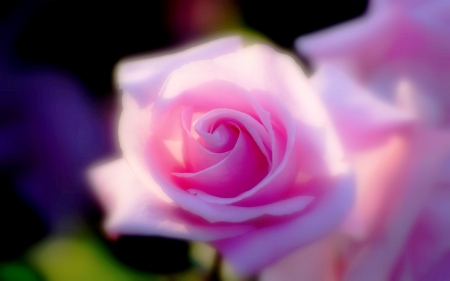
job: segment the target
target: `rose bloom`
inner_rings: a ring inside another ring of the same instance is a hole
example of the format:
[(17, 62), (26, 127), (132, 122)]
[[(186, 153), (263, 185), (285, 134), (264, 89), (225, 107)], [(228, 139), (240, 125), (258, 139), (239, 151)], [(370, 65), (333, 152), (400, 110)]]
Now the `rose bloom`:
[[(450, 12), (449, 1), (373, 1), (366, 16), (327, 30), (299, 38), (296, 43), (298, 50), (310, 59), (316, 71), (311, 79), (315, 89), (319, 92), (331, 115), (356, 174), (356, 201), (341, 227), (324, 240), (312, 245), (307, 249), (320, 249), (321, 253), (313, 256), (301, 251), (265, 272), (262, 279), (297, 280), (282, 277), (287, 274), (309, 276), (311, 280), (392, 280), (450, 280), (450, 151), (449, 120), (450, 31), (448, 27)], [(287, 271), (287, 264), (299, 264), (295, 273)], [(306, 260), (311, 264), (309, 268), (299, 266)]]
[(244, 48), (240, 37), (230, 37), (217, 40), (176, 53), (152, 57), (142, 57), (119, 62), (116, 73), (118, 86), (122, 91), (123, 110), (119, 122), (119, 141), (124, 157), (93, 168), (90, 172), (92, 186), (107, 215), (104, 228), (112, 236), (123, 234), (154, 235), (208, 242), (218, 249), (239, 274), (252, 274), (297, 248), (325, 236), (340, 222), (352, 201), (352, 177), (333, 128), (321, 103), (301, 69), (292, 58), (264, 45), (255, 45)]

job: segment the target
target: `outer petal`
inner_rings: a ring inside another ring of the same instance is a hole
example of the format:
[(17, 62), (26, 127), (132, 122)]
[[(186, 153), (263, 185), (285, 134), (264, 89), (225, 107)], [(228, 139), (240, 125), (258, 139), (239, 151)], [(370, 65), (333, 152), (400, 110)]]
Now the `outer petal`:
[(430, 1), (372, 1), (368, 14), (364, 17), (309, 35), (298, 38), (296, 44), (297, 50), (308, 57), (316, 69), (331, 63), (339, 63), (340, 67), (348, 68), (355, 79), (368, 86), (379, 96), (388, 97), (395, 93), (398, 82), (405, 78), (413, 82), (416, 88), (420, 88), (421, 94), (431, 97), (434, 103), (434, 124), (449, 126), (450, 80), (446, 77), (450, 76), (450, 29), (447, 28), (450, 16), (450, 5), (448, 1), (432, 0)]
[(387, 62), (401, 58), (418, 61), (427, 58), (426, 63), (433, 67), (437, 67), (448, 70), (448, 49), (450, 42), (449, 36), (450, 32), (448, 28), (450, 11), (450, 4), (445, 0), (415, 1), (374, 1), (370, 3), (369, 11), (362, 17), (297, 39), (295, 44), (298, 51), (313, 59), (313, 63), (316, 67), (320, 64), (332, 60), (339, 60), (353, 63), (361, 72), (371, 72)]
[(387, 9), (380, 13), (369, 12), (365, 17), (354, 20), (308, 35), (300, 37), (296, 40), (295, 45), (297, 51), (313, 59), (312, 64), (316, 69), (322, 62), (326, 62), (330, 60), (355, 60), (368, 68), (372, 67), (379, 62), (380, 57), (382, 57), (392, 41), (395, 40), (395, 36), (398, 26), (393, 24), (395, 11)]
[[(442, 158), (447, 154), (449, 140), (443, 141), (443, 136), (431, 130), (422, 130), (410, 139), (411, 135), (398, 127), (378, 148), (357, 154), (354, 159), (358, 185), (356, 203), (344, 226), (344, 231), (353, 238), (347, 240), (351, 246), (343, 261), (346, 280), (447, 280), (450, 257), (448, 239), (448, 219), (442, 219), (447, 216), (448, 194), (436, 186), (435, 182)], [(450, 31), (449, 27), (450, 3), (444, 0), (419, 1), (397, 0), (371, 1), (370, 11), (365, 17), (297, 40), (297, 49), (312, 60), (313, 65), (319, 70), (330, 65), (337, 65), (359, 83), (368, 88), (374, 97), (381, 97), (393, 103), (398, 96), (397, 86), (413, 85), (406, 98), (400, 97), (403, 108), (408, 108), (416, 124), (442, 128), (449, 126), (450, 86), (449, 74), (450, 70)], [(329, 90), (341, 83), (337, 78)], [(410, 102), (412, 96), (422, 101)]]
[(397, 108), (377, 97), (362, 85), (334, 65), (330, 64), (322, 67), (316, 72), (312, 78), (312, 82), (322, 98), (332, 117), (332, 119), (344, 144), (349, 148), (355, 148), (375, 143), (390, 133), (406, 127), (412, 123), (414, 117), (410, 113)]
[(194, 47), (186, 50), (171, 54), (161, 55), (161, 54), (150, 57), (139, 57), (128, 59), (119, 63), (115, 70), (116, 81), (119, 87), (138, 100), (142, 107), (155, 100), (159, 92), (165, 81), (171, 72), (183, 65), (195, 61), (210, 59), (226, 54), (234, 52), (242, 48), (242, 41), (240, 37), (236, 36), (220, 39)]
[[(399, 155), (393, 157), (387, 154), (385, 159), (391, 159), (396, 163), (391, 169), (391, 173), (383, 173), (374, 171), (363, 176), (371, 176), (378, 179), (376, 188), (367, 186), (375, 182), (367, 177), (367, 181), (361, 182), (361, 193), (357, 195), (357, 201), (351, 214), (359, 214), (366, 217), (363, 221), (368, 219), (369, 229), (364, 232), (371, 235), (364, 237), (347, 223), (345, 231), (364, 242), (364, 246), (359, 248), (354, 254), (349, 263), (345, 280), (387, 280), (403, 250), (420, 212), (429, 197), (436, 182), (439, 168), (443, 161), (450, 154), (450, 135), (428, 131), (416, 131), (401, 140), (399, 148), (392, 150)], [(373, 198), (382, 198), (381, 204), (370, 204)], [(372, 160), (367, 159), (368, 162), (360, 166), (376, 165)], [(372, 205), (378, 207), (370, 212)], [(375, 194), (361, 194), (366, 192)]]
[(284, 105), (295, 118), (309, 124), (322, 125), (327, 122), (326, 114), (320, 101), (302, 70), (291, 57), (278, 53), (269, 47), (262, 45), (254, 45), (234, 53), (218, 57), (211, 61), (200, 61), (185, 65), (172, 73), (166, 85), (162, 97), (167, 99), (175, 97), (189, 89), (211, 81), (227, 81), (250, 92), (258, 90), (272, 95)]
[(273, 281), (277, 280), (290, 281), (298, 281), (299, 279), (307, 281), (338, 281), (335, 262), (334, 259), (335, 252), (331, 237), (327, 237), (309, 245), (301, 248), (284, 258), (277, 263), (263, 270), (260, 274), (259, 281)]
[(308, 211), (290, 220), (272, 226), (256, 229), (238, 237), (236, 237), (212, 242), (230, 263), (238, 273), (246, 275), (256, 273), (265, 266), (274, 262), (297, 248), (322, 238), (331, 232), (340, 221), (342, 217), (348, 210), (352, 203), (353, 195), (353, 184), (350, 176), (343, 176), (337, 186), (330, 188), (322, 198), (320, 198), (318, 204)]
[(186, 215), (182, 209), (162, 201), (146, 188), (133, 173), (124, 159), (119, 159), (112, 162), (93, 168), (90, 172), (90, 179), (96, 193), (107, 213), (107, 218), (105, 224), (105, 228), (108, 233), (113, 236), (120, 234), (145, 235), (158, 235), (184, 239), (206, 241), (220, 239), (240, 235), (254, 228), (248, 225), (212, 225), (199, 218)]
[(447, 280), (450, 276), (449, 268), (450, 256), (450, 207), (448, 203), (450, 200), (450, 183), (444, 184), (441, 182), (434, 185), (433, 189), (413, 228), (409, 236), (408, 241), (401, 257), (395, 268), (395, 276), (405, 275), (408, 270), (412, 276), (416, 276), (416, 280)]

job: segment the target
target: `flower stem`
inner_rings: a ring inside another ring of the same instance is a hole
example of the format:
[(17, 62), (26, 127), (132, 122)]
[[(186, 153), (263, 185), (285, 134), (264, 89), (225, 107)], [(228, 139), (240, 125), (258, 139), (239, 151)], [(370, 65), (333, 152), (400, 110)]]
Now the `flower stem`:
[(213, 264), (210, 272), (207, 278), (206, 277), (206, 281), (220, 281), (221, 279), (221, 271), (222, 257), (218, 250), (216, 252), (214, 258)]

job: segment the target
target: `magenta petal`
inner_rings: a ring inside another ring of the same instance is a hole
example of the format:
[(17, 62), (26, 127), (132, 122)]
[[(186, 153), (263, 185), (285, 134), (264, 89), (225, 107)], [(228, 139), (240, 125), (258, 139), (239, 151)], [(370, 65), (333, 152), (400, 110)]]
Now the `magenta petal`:
[[(234, 135), (233, 132), (228, 132), (228, 130), (222, 132), (221, 128), (217, 128), (219, 133), (214, 136), (216, 143), (219, 147), (218, 151), (214, 151), (204, 146), (191, 134), (192, 113), (192, 107), (188, 107), (183, 110), (182, 113), (183, 136), (183, 146), (184, 160), (188, 172), (196, 172), (205, 169), (218, 163), (225, 159), (231, 152), (230, 152), (231, 148), (236, 144), (237, 134)], [(222, 152), (219, 150), (225, 150)], [(229, 147), (230, 149), (225, 149)]]
[(353, 183), (350, 175), (344, 175), (336, 186), (332, 187), (311, 211), (291, 220), (272, 226), (253, 230), (243, 235), (232, 238), (212, 242), (219, 250), (238, 273), (248, 275), (256, 273), (266, 266), (274, 262), (290, 252), (306, 244), (322, 238), (338, 225), (342, 217), (351, 206), (353, 198)]
[[(176, 201), (181, 208), (198, 215), (212, 223), (221, 222), (230, 222), (235, 223), (247, 221), (267, 214), (269, 215), (280, 216), (294, 213), (303, 210), (314, 199), (309, 195), (299, 196), (288, 199), (281, 200), (275, 203), (252, 207), (244, 207), (212, 203), (206, 201), (201, 198), (202, 193), (199, 190), (196, 196), (181, 189), (171, 181), (169, 181), (163, 176), (164, 172), (158, 163), (164, 160), (171, 161), (167, 156), (166, 149), (162, 141), (152, 137), (147, 145), (151, 151), (158, 151), (158, 154), (149, 154), (150, 159), (157, 161), (148, 161), (149, 168), (155, 171), (155, 180), (159, 183), (166, 186), (164, 189), (169, 197)], [(141, 177), (148, 180), (148, 173), (142, 173)]]
[(241, 130), (236, 145), (228, 156), (220, 162), (210, 167), (195, 173), (172, 173), (181, 180), (179, 180), (180, 185), (194, 195), (198, 189), (209, 194), (223, 198), (227, 198), (234, 197), (252, 188), (266, 176), (268, 171), (268, 163), (266, 158), (259, 149), (247, 132)]
[[(196, 125), (195, 128), (197, 133), (200, 137), (198, 141), (201, 141), (204, 147), (211, 151), (220, 152), (224, 151), (228, 152), (232, 150), (236, 143), (238, 137), (238, 133), (231, 127), (226, 124), (222, 123), (210, 132), (207, 132), (202, 130), (198, 130)], [(197, 126), (199, 122), (195, 122)]]
[[(194, 127), (200, 136), (207, 137), (205, 130), (208, 127), (214, 127), (214, 123), (222, 124), (231, 123), (235, 123), (235, 126), (226, 125), (227, 128), (235, 127), (235, 130), (241, 128), (249, 134), (270, 165), (271, 162), (271, 155), (267, 148), (270, 147), (270, 134), (264, 126), (248, 114), (230, 109), (214, 109), (203, 115), (203, 116), (196, 120)], [(218, 129), (223, 126), (219, 125)], [(215, 133), (209, 134), (210, 136), (214, 134)], [(213, 139), (208, 141), (215, 141)]]
[(186, 215), (184, 211), (174, 205), (161, 200), (139, 181), (124, 159), (119, 159), (112, 162), (93, 168), (89, 173), (90, 179), (95, 192), (100, 200), (107, 214), (107, 218), (105, 224), (105, 229), (110, 235), (115, 236), (119, 234), (142, 235), (158, 235), (184, 239), (209, 241), (242, 234), (254, 228), (249, 225), (212, 225), (193, 218)]

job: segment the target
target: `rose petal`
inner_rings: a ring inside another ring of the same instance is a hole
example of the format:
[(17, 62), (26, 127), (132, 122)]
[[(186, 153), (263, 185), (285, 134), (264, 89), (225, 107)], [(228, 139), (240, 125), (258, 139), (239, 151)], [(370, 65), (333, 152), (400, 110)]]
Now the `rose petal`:
[[(247, 91), (258, 90), (274, 96), (279, 103), (285, 105), (289, 112), (293, 114), (294, 118), (309, 124), (322, 125), (328, 121), (322, 104), (309, 83), (308, 79), (293, 59), (287, 55), (283, 55), (264, 45), (255, 45), (241, 50), (232, 54), (220, 56), (213, 60), (205, 61), (199, 61), (184, 65), (172, 73), (164, 87), (161, 98), (165, 100), (176, 97), (197, 86), (213, 81), (227, 81), (234, 85)], [(239, 101), (234, 101), (224, 96), (215, 102), (211, 100), (212, 104), (232, 104), (237, 107), (242, 107)], [(248, 113), (248, 109), (234, 109)], [(202, 103), (206, 105), (206, 101)]]
[(334, 66), (322, 67), (313, 77), (311, 81), (320, 94), (329, 111), (333, 118), (333, 121), (344, 144), (349, 148), (355, 148), (368, 145), (378, 141), (394, 130), (398, 130), (411, 124), (414, 117), (407, 112), (398, 109), (384, 102), (371, 93), (365, 88)]
[(214, 109), (208, 112), (196, 120), (194, 127), (200, 136), (207, 136), (204, 132), (204, 127), (209, 127), (214, 123), (219, 121), (222, 122), (225, 120), (235, 123), (238, 127), (242, 127), (251, 137), (261, 152), (265, 157), (270, 167), (272, 161), (270, 153), (267, 148), (271, 146), (270, 138), (271, 138), (270, 134), (264, 126), (256, 120), (249, 115), (235, 110), (229, 109)]
[(395, 35), (399, 28), (398, 23), (393, 16), (397, 12), (393, 9), (384, 9), (382, 13), (370, 13), (366, 16), (308, 35), (296, 39), (295, 44), (297, 51), (309, 57), (314, 58), (312, 62), (315, 69), (323, 62), (332, 59), (340, 61), (351, 58), (356, 58), (356, 61), (361, 62), (365, 69), (373, 69), (374, 65), (378, 64), (382, 55), (392, 41), (396, 39)]
[(168, 76), (176, 69), (181, 66), (190, 62), (199, 60), (212, 59), (218, 56), (234, 52), (242, 48), (242, 41), (239, 36), (224, 38), (207, 43), (182, 51), (176, 51), (171, 54), (161, 55), (161, 54), (150, 57), (144, 57), (140, 56), (121, 61), (116, 68), (115, 73), (115, 79), (119, 87), (134, 98), (138, 100), (141, 105), (145, 106), (154, 101)]
[(193, 173), (172, 173), (181, 180), (177, 181), (179, 187), (187, 189), (190, 193), (195, 194), (199, 190), (218, 197), (225, 198), (234, 197), (253, 187), (267, 175), (268, 169), (268, 163), (267, 159), (262, 153), (249, 134), (239, 128), (240, 133), (236, 145), (228, 156), (221, 161), (214, 165), (201, 171)]
[[(199, 190), (197, 196), (191, 194), (179, 188), (171, 182), (167, 181), (167, 178), (163, 176), (164, 172), (161, 166), (170, 166), (174, 159), (171, 159), (170, 153), (167, 149), (162, 141), (157, 138), (151, 137), (147, 147), (152, 151), (158, 151), (158, 154), (151, 154), (152, 161), (147, 162), (149, 169), (153, 170), (156, 179), (158, 183), (162, 182), (166, 185), (173, 185), (166, 190), (170, 197), (174, 200), (184, 209), (196, 214), (201, 214), (201, 217), (213, 223), (218, 222), (241, 222), (256, 218), (266, 214), (278, 216), (289, 214), (303, 210), (313, 199), (310, 195), (305, 195), (278, 201), (274, 203), (261, 206), (251, 207), (242, 207), (230, 205), (217, 204), (206, 202), (200, 197), (202, 194)], [(167, 160), (168, 164), (159, 165), (156, 163), (162, 163)]]
[[(392, 169), (392, 173), (384, 174), (383, 186), (377, 186), (381, 193), (390, 193), (379, 198), (390, 198), (377, 208), (377, 213), (372, 214), (371, 227), (366, 233), (374, 233), (364, 240), (364, 247), (359, 250), (348, 264), (346, 280), (385, 280), (389, 277), (408, 240), (408, 236), (412, 231), (417, 218), (431, 192), (438, 174), (440, 165), (450, 153), (450, 134), (422, 129), (412, 132), (403, 139), (399, 159)], [(371, 197), (358, 196), (356, 201), (355, 208), (361, 209)], [(352, 228), (345, 228), (346, 233), (353, 235)]]
[(105, 228), (108, 233), (113, 236), (120, 234), (145, 235), (158, 235), (185, 239), (209, 241), (242, 234), (254, 228), (249, 225), (214, 225), (195, 218), (186, 216), (184, 212), (174, 205), (163, 202), (145, 187), (134, 174), (124, 159), (119, 159), (91, 169), (89, 176), (93, 187), (99, 198), (107, 213), (107, 218), (105, 224)]
[(384, 97), (388, 96), (395, 92), (397, 84), (400, 80), (406, 79), (413, 82), (415, 88), (420, 89), (421, 93), (435, 104), (434, 113), (434, 125), (449, 125), (449, 112), (450, 96), (446, 93), (450, 92), (450, 82), (447, 78), (450, 74), (450, 31), (447, 27), (450, 13), (450, 6), (447, 1), (372, 1), (370, 10), (366, 16), (313, 34), (300, 37), (296, 42), (297, 50), (308, 57), (316, 69), (328, 64), (337, 64), (341, 67), (351, 71), (351, 75), (357, 80), (371, 88), (377, 95)]
[(272, 281), (276, 280), (291, 281), (305, 280), (310, 281), (338, 281), (338, 279), (334, 262), (334, 252), (333, 241), (329, 237), (318, 241), (307, 246), (300, 248), (293, 253), (284, 258), (275, 264), (264, 269), (259, 275), (260, 281)]
[[(396, 269), (398, 271), (410, 271), (413, 276), (421, 276), (420, 280), (439, 280), (438, 276), (443, 280), (445, 280), (444, 276), (448, 276), (448, 265), (450, 249), (450, 207), (448, 203), (450, 199), (450, 185), (436, 184), (427, 200), (426, 204), (418, 217), (414, 227), (410, 233), (407, 244), (400, 259), (402, 259)], [(406, 263), (412, 266), (407, 268)]]
[(274, 262), (290, 252), (301, 246), (321, 238), (328, 234), (339, 222), (351, 205), (353, 197), (352, 180), (350, 175), (340, 177), (339, 183), (328, 190), (325, 196), (321, 198), (314, 210), (291, 220), (273, 226), (257, 229), (236, 237), (212, 242), (219, 250), (238, 273), (246, 275), (254, 274), (260, 270), (265, 266)]
[[(143, 184), (147, 186), (156, 196), (168, 203), (172, 203), (173, 201), (161, 188), (160, 186), (154, 184), (154, 181), (147, 168), (145, 157), (144, 158), (147, 139), (152, 135), (148, 125), (151, 119), (150, 110), (151, 106), (141, 109), (137, 101), (128, 95), (123, 95), (123, 99), (124, 109), (119, 120), (119, 138), (120, 146), (123, 152), (124, 157), (134, 172), (139, 178)], [(172, 167), (180, 164), (179, 162), (171, 163), (172, 164), (166, 167)]]
[(217, 133), (207, 135), (215, 135), (210, 137), (215, 139), (209, 141), (215, 141), (215, 145), (219, 147), (213, 151), (208, 147), (207, 148), (203, 145), (191, 134), (192, 113), (192, 107), (186, 107), (182, 113), (182, 122), (184, 131), (183, 138), (184, 160), (187, 170), (192, 172), (201, 171), (218, 163), (225, 159), (231, 152), (232, 147), (235, 145), (238, 135), (232, 130), (223, 129), (221, 125), (217, 130)]

